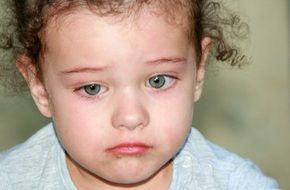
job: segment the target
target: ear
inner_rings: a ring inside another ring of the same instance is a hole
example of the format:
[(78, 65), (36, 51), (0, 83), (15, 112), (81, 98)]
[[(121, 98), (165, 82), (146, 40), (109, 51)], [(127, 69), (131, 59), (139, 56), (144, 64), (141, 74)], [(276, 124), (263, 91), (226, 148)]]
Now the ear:
[(20, 55), (16, 62), (16, 64), (17, 68), (22, 75), (26, 81), (28, 85), (33, 99), (39, 110), (43, 115), (47, 117), (51, 117), (51, 112), (48, 95), (44, 85), (42, 81), (38, 78), (35, 66), (33, 65), (31, 60), (28, 56), (24, 55)]
[(210, 51), (210, 47), (211, 39), (212, 38), (206, 37), (202, 39), (201, 44), (201, 54), (202, 54), (198, 64), (197, 63), (196, 72), (196, 78), (195, 87), (194, 98), (194, 102), (196, 102), (198, 101), (200, 97), (202, 92), (205, 75), (205, 70), (206, 62)]

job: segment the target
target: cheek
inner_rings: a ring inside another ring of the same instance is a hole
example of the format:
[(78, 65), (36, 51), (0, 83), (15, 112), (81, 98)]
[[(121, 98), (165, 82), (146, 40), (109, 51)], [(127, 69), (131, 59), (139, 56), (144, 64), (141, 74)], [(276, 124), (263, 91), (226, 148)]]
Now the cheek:
[(83, 104), (81, 104), (79, 98), (78, 100), (70, 97), (71, 96), (62, 97), (59, 93), (59, 96), (54, 98), (52, 102), (53, 106), (53, 119), (59, 139), (67, 151), (78, 152), (80, 151), (89, 153), (93, 151), (98, 153), (98, 149), (102, 149), (102, 140), (100, 143), (99, 139), (104, 136), (105, 130), (105, 117), (102, 112), (98, 112), (98, 110), (93, 110)]
[(193, 109), (187, 108), (189, 109), (179, 109), (175, 107), (175, 108), (170, 111), (170, 113), (169, 113), (160, 120), (160, 123), (163, 123), (164, 127), (165, 125), (165, 130), (163, 130), (163, 133), (167, 135), (169, 139), (167, 139), (168, 141), (176, 139), (177, 140), (186, 136), (188, 131), (189, 130), (191, 126)]
[(169, 97), (166, 103), (162, 103), (156, 106), (152, 115), (151, 120), (155, 126), (154, 131), (155, 136), (156, 135), (155, 139), (160, 139), (160, 142), (167, 144), (166, 149), (179, 149), (182, 144), (186, 138), (191, 127), (193, 111), (193, 105), (192, 98), (190, 93), (181, 95)]
[(81, 130), (85, 128), (86, 126), (91, 125), (97, 121), (102, 118), (102, 112), (98, 112), (96, 108), (95, 103), (87, 101), (83, 98), (79, 97), (75, 94), (74, 94), (73, 90), (68, 90), (61, 88), (50, 93), (50, 100), (52, 107), (52, 116), (54, 121), (60, 125), (65, 128), (78, 128)]

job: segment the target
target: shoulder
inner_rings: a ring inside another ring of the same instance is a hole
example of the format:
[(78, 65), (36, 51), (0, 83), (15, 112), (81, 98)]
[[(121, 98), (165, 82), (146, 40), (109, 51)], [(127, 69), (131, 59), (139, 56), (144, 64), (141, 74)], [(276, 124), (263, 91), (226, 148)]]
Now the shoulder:
[(277, 182), (273, 179), (264, 175), (260, 168), (258, 166), (248, 159), (243, 158), (236, 154), (230, 152), (210, 142), (207, 142), (213, 153), (214, 157), (215, 168), (223, 175), (228, 176), (228, 189), (244, 190), (245, 189), (266, 190), (270, 190), (279, 189)]
[(199, 171), (207, 171), (199, 178), (205, 178), (209, 179), (212, 178), (211, 182), (219, 189), (229, 189), (242, 190), (246, 189), (265, 190), (270, 190), (278, 189), (278, 183), (273, 179), (265, 176), (261, 171), (254, 163), (247, 159), (245, 159), (234, 153), (230, 152), (211, 142), (205, 139), (196, 129), (192, 129), (188, 139), (184, 148), (185, 152), (189, 152), (194, 158), (199, 166)]
[(1, 165), (5, 165), (11, 163), (19, 163), (17, 162), (23, 163), (23, 161), (25, 161), (35, 159), (40, 155), (36, 154), (44, 151), (49, 148), (51, 144), (55, 143), (55, 136), (52, 124), (49, 124), (41, 129), (37, 132), (31, 137), (23, 143), (15, 146), (10, 149), (7, 150), (0, 153), (0, 163)]
[[(52, 124), (49, 124), (40, 130), (25, 142), (10, 149), (0, 153), (0, 184), (5, 184), (33, 184), (33, 181), (37, 181), (43, 171), (41, 169), (46, 165), (47, 157), (49, 157), (54, 144), (57, 142), (56, 138)], [(4, 189), (9, 189), (8, 187)]]

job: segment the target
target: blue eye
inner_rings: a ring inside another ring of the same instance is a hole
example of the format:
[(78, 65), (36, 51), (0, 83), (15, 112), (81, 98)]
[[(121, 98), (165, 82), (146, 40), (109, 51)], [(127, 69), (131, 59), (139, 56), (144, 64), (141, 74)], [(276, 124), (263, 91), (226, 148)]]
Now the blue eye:
[(83, 87), (84, 90), (88, 95), (93, 96), (99, 94), (101, 90), (101, 85), (97, 84), (89, 84), (91, 85), (87, 85)]
[(168, 85), (172, 82), (173, 78), (173, 77), (165, 75), (158, 75), (151, 77), (148, 81), (149, 85), (154, 88), (159, 89), (164, 87)]

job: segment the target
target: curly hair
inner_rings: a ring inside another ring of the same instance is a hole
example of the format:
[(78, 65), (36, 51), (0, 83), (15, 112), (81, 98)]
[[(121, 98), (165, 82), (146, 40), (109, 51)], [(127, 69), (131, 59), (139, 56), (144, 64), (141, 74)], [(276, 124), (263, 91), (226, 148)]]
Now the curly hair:
[(248, 62), (247, 58), (238, 46), (236, 42), (246, 38), (249, 30), (248, 25), (240, 20), (239, 16), (224, 7), (221, 1), (215, 0), (160, 0), (156, 1), (152, 0), (20, 0), (12, 0), (7, 2), (8, 7), (6, 15), (10, 17), (5, 20), (4, 17), (1, 22), (0, 39), (0, 56), (1, 60), (0, 69), (0, 78), (4, 86), (9, 88), (14, 92), (22, 92), (26, 87), (25, 82), (20, 76), (14, 64), (19, 56), (24, 54), (30, 58), (36, 69), (38, 76), (41, 76), (41, 56), (45, 49), (45, 42), (41, 39), (40, 34), (45, 28), (46, 25), (53, 16), (58, 16), (80, 6), (91, 10), (100, 16), (112, 16), (125, 15), (136, 13), (143, 7), (147, 5), (151, 5), (158, 6), (169, 19), (174, 18), (174, 13), (179, 9), (185, 11), (188, 17), (189, 25), (189, 29), (188, 33), (196, 48), (198, 60), (201, 54), (201, 40), (205, 37), (209, 37), (212, 39), (211, 48), (211, 56), (219, 61), (228, 63), (231, 66), (235, 66), (239, 67)]

